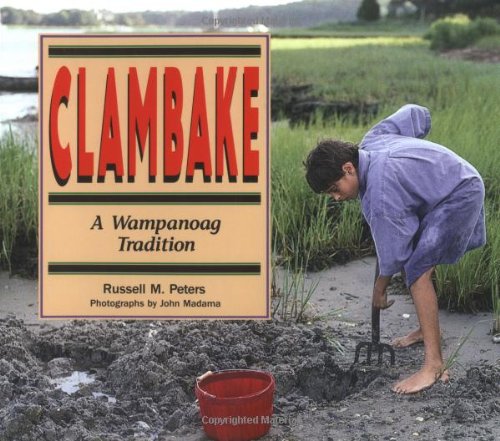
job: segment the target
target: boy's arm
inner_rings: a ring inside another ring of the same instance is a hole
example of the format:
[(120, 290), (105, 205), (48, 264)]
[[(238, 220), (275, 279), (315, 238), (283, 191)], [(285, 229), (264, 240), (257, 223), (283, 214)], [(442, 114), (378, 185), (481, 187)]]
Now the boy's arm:
[(410, 257), (413, 251), (413, 239), (419, 227), (419, 221), (417, 216), (408, 214), (404, 217), (388, 216), (379, 213), (372, 216), (369, 220), (370, 228), (375, 245), (377, 253), (380, 270), (379, 276), (375, 282), (374, 295), (376, 290), (378, 295), (385, 290), (389, 282), (386, 278), (390, 279), (392, 275), (400, 272)]
[(409, 104), (402, 107), (393, 114), (383, 120), (370, 129), (361, 142), (361, 147), (368, 143), (372, 137), (387, 134), (392, 134), (418, 138), (423, 138), (429, 133), (431, 126), (431, 118), (429, 110), (425, 107), (414, 104)]

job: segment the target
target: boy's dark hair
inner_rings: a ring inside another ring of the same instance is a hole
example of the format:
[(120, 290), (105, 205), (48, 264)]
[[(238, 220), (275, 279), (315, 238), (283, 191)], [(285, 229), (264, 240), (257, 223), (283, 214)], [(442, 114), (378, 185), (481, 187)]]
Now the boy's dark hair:
[(326, 191), (337, 181), (343, 177), (344, 173), (341, 167), (348, 162), (352, 162), (357, 171), (358, 168), (359, 158), (358, 146), (353, 143), (330, 139), (326, 139), (319, 142), (317, 146), (310, 152), (304, 164), (306, 171), (306, 180), (313, 191), (317, 193), (321, 193)]

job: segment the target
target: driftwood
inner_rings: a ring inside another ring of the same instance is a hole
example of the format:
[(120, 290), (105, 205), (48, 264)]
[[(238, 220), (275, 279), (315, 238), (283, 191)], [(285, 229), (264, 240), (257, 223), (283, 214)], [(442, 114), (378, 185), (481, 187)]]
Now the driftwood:
[(288, 84), (273, 78), (271, 90), (272, 91), (271, 108), (271, 119), (274, 121), (284, 118), (288, 119), (292, 127), (298, 124), (305, 124), (306, 127), (320, 115), (324, 119), (334, 118), (334, 117), (342, 119), (346, 118), (356, 122), (363, 122), (368, 121), (377, 114), (379, 106), (378, 102), (370, 102), (358, 101), (352, 102), (337, 100), (338, 101), (329, 100), (313, 95), (313, 84), (302, 84), (298, 85)]
[(17, 92), (38, 92), (38, 77), (16, 77), (0, 76), (0, 91)]
[(299, 101), (289, 108), (288, 115), (290, 122), (292, 126), (303, 123), (307, 126), (316, 119), (316, 116), (321, 115), (320, 117), (325, 120), (334, 117), (342, 119), (346, 118), (351, 120), (356, 123), (365, 122), (376, 116), (379, 107), (378, 103), (353, 102), (341, 101), (325, 101), (318, 99)]

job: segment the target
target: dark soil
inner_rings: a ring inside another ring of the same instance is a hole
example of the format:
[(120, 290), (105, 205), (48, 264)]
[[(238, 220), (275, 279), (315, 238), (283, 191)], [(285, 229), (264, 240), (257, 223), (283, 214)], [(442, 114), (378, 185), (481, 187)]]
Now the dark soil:
[(470, 48), (450, 50), (441, 55), (447, 58), (458, 59), (462, 59), (470, 61), (480, 62), (495, 63), (500, 63), (500, 49), (481, 49), (472, 47)]
[[(339, 366), (330, 337), (346, 338), (343, 332), (323, 325), (302, 325), (273, 322), (206, 322), (114, 321), (92, 322), (74, 321), (64, 326), (33, 333), (19, 320), (11, 317), (0, 320), (0, 441), (85, 440), (130, 440), (203, 439), (199, 413), (194, 394), (195, 378), (208, 370), (248, 368), (272, 371), (276, 381), (274, 412), (291, 420), (275, 428), (265, 438), (280, 441), (290, 428), (312, 411), (317, 413), (314, 427), (321, 432), (310, 439), (344, 439), (327, 436), (330, 414), (338, 421), (344, 418), (345, 428), (356, 422), (338, 410), (355, 403), (361, 414), (368, 401), (375, 414), (374, 400), (383, 395), (399, 373), (395, 367)], [(449, 439), (495, 439), (488, 425), (481, 426), (481, 438), (470, 438), (470, 430), (462, 427), (495, 420), (500, 414), (500, 369), (486, 365), (469, 369), (466, 377), (448, 385), (439, 385), (419, 395), (423, 419), (433, 418), (448, 426)], [(70, 395), (55, 386), (54, 379), (67, 376), (76, 371), (85, 371), (95, 379)], [(415, 365), (417, 355), (410, 351), (398, 352), (398, 364)], [(352, 429), (353, 439), (390, 439), (363, 436), (368, 419)], [(389, 410), (385, 408), (375, 420), (388, 425)], [(389, 407), (399, 407), (396, 396)], [(357, 340), (367, 338), (358, 331)]]
[(38, 274), (38, 249), (36, 241), (36, 238), (27, 239), (25, 234), (20, 234), (16, 240), (14, 249), (11, 258), (12, 274), (29, 279), (36, 279)]
[(293, 84), (281, 79), (273, 78), (271, 88), (271, 116), (273, 121), (284, 119), (288, 119), (292, 127), (298, 124), (305, 124), (306, 126), (315, 121), (319, 115), (323, 120), (328, 120), (332, 118), (347, 119), (354, 122), (361, 123), (371, 120), (378, 113), (379, 105), (377, 102), (368, 102), (361, 101), (351, 102), (327, 99), (314, 93), (313, 84)]
[[(267, 322), (133, 322), (76, 322), (35, 335), (13, 317), (0, 321), (0, 441), (55, 440), (64, 432), (64, 440), (131, 439), (159, 439), (171, 432), (185, 433), (199, 430), (200, 420), (194, 394), (195, 378), (208, 370), (247, 368), (268, 370), (274, 374), (277, 385), (275, 413), (299, 412), (318, 402), (340, 400), (364, 388), (382, 372), (378, 368), (373, 371), (342, 370), (335, 362), (335, 353), (328, 339), (331, 329), (315, 326), (296, 325)], [(55, 388), (50, 378), (67, 376), (74, 371), (85, 371), (95, 375), (95, 380), (71, 395)], [(95, 398), (94, 392), (107, 394)], [(111, 403), (107, 396), (115, 397), (116, 401)]]

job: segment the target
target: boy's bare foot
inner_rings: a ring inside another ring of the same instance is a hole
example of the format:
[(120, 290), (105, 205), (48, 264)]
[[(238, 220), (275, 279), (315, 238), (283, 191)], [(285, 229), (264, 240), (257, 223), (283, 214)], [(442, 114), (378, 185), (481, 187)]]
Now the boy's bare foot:
[(397, 348), (404, 348), (423, 341), (423, 335), (421, 331), (420, 326), (419, 328), (409, 333), (408, 335), (394, 339), (391, 343), (391, 345)]
[(442, 367), (433, 367), (424, 365), (418, 372), (403, 380), (395, 384), (392, 389), (395, 392), (399, 394), (410, 394), (419, 392), (432, 386), (435, 382), (439, 380), (445, 383), (449, 381), (449, 372), (446, 370), (442, 372)]
[[(407, 335), (403, 337), (395, 338), (397, 339), (392, 340), (391, 345), (397, 348), (404, 348), (418, 343), (423, 342), (423, 335), (420, 328), (418, 328)], [(440, 336), (442, 340), (443, 336), (441, 331)]]

